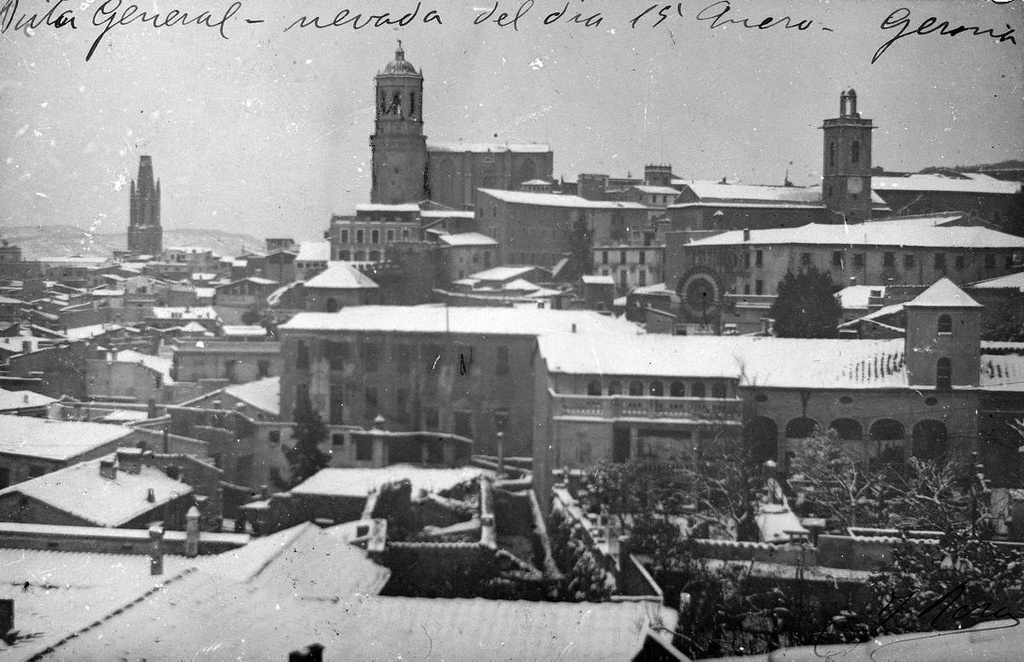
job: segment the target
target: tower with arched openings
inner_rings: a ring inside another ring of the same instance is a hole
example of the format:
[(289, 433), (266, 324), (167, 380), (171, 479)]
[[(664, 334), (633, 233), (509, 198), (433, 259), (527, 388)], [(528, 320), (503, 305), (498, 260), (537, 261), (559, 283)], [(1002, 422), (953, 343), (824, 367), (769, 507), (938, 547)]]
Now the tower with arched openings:
[(823, 121), (824, 143), (822, 192), (824, 205), (835, 216), (834, 221), (857, 222), (871, 218), (872, 201), (871, 177), (873, 121), (862, 117), (857, 109), (857, 94), (851, 88), (840, 95), (840, 114), (838, 118), (827, 119)]
[(400, 40), (394, 58), (375, 78), (375, 131), (370, 140), (372, 156), (372, 177), (371, 202), (381, 204), (418, 203), (428, 197), (427, 184), (427, 153), (426, 138), (423, 131), (423, 75), (406, 59)]

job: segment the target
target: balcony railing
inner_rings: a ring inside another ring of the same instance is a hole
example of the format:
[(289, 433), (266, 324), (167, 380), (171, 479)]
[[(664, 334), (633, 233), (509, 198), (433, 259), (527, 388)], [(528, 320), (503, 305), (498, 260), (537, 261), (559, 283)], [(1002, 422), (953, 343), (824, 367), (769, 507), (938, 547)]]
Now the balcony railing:
[(549, 389), (553, 404), (553, 415), (594, 418), (607, 420), (631, 418), (664, 419), (677, 419), (706, 423), (740, 424), (741, 419), (741, 398), (707, 398), (640, 396), (592, 396), (559, 394)]

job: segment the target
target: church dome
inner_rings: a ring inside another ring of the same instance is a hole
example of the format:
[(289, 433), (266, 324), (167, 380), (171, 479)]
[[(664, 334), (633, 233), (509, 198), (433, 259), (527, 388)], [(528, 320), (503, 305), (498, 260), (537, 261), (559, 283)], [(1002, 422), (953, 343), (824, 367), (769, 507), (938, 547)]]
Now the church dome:
[(383, 72), (384, 75), (417, 75), (415, 67), (409, 62), (404, 59), (404, 51), (401, 46), (401, 41), (399, 41), (398, 49), (396, 51), (395, 60), (387, 64)]

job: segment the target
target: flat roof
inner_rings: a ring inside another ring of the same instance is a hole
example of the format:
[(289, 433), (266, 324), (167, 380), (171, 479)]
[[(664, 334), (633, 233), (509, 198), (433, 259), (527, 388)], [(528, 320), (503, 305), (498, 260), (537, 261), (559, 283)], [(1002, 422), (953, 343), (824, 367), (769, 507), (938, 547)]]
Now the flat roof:
[(31, 417), (0, 415), (0, 453), (60, 461), (67, 461), (129, 435), (131, 430), (118, 426), (87, 422), (57, 421)]
[(407, 479), (411, 482), (413, 496), (421, 490), (430, 493), (445, 491), (463, 483), (471, 482), (480, 478), (487, 471), (476, 467), (465, 467), (450, 469), (425, 468), (407, 464), (398, 464), (380, 468), (324, 468), (290, 491), (294, 494), (364, 497), (386, 484)]

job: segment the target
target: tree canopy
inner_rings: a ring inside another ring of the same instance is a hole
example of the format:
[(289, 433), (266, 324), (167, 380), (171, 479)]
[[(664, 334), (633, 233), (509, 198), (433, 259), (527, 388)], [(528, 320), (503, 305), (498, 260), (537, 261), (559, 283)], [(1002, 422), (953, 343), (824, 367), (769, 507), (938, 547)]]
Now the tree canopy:
[(284, 452), (291, 469), (290, 482), (292, 486), (297, 485), (328, 465), (330, 456), (319, 449), (319, 444), (327, 438), (328, 432), (327, 427), (311, 403), (307, 393), (296, 399), (293, 417), (295, 422), (293, 429), (293, 435), (296, 441), (295, 445)]
[(800, 338), (833, 338), (837, 336), (837, 325), (841, 318), (842, 310), (841, 305), (834, 295), (834, 289), (828, 272), (819, 272), (815, 267), (811, 266), (804, 270), (800, 270), (795, 274), (789, 270), (778, 286), (776, 298), (769, 313), (774, 320), (774, 330), (777, 337)]

